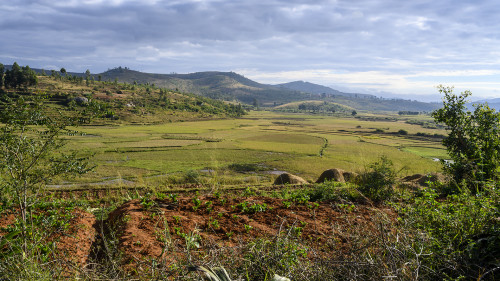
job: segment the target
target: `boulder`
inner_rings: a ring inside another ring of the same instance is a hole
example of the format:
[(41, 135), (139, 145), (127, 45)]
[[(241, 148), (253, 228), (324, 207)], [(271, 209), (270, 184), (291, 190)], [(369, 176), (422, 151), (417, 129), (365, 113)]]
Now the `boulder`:
[(274, 182), (274, 185), (280, 185), (287, 184), (298, 185), (305, 184), (308, 182), (307, 181), (300, 177), (292, 174), (286, 173), (282, 173), (284, 174), (279, 175)]
[(420, 174), (416, 174), (408, 176), (405, 177), (401, 179), (401, 182), (403, 186), (410, 187), (411, 189), (418, 190), (425, 188), (429, 186), (429, 182), (439, 182), (446, 183), (448, 180), (446, 176), (440, 173), (434, 173), (425, 175)]
[(88, 98), (84, 97), (78, 97), (74, 98), (75, 102), (79, 105), (83, 105), (88, 104), (89, 100), (88, 102)]
[(341, 169), (333, 168), (335, 169), (330, 169), (323, 172), (320, 176), (316, 182), (317, 183), (322, 183), (326, 181), (346, 182), (353, 181), (358, 175), (358, 174), (351, 172), (347, 172)]

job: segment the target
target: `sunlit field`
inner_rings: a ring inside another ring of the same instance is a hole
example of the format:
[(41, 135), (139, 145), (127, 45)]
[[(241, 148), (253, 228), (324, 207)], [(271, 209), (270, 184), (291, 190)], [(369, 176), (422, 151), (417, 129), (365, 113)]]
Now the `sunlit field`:
[[(89, 126), (80, 128), (86, 135), (71, 137), (66, 149), (76, 149), (85, 154), (93, 154), (93, 164), (97, 166), (94, 171), (82, 178), (71, 180), (76, 182), (97, 183), (114, 179), (124, 179), (132, 181), (143, 181), (151, 179), (160, 184), (173, 175), (180, 175), (190, 172), (197, 172), (203, 175), (231, 175), (235, 177), (248, 178), (249, 172), (262, 183), (270, 182), (277, 171), (285, 171), (299, 175), (309, 181), (315, 181), (322, 171), (333, 168), (339, 168), (349, 171), (360, 172), (382, 156), (386, 156), (393, 161), (395, 167), (402, 177), (409, 174), (435, 172), (440, 170), (440, 165), (434, 158), (446, 158), (446, 152), (438, 138), (420, 136), (425, 135), (445, 134), (444, 130), (425, 128), (421, 125), (409, 124), (403, 117), (395, 116), (380, 117), (370, 122), (366, 118), (319, 116), (300, 114), (287, 114), (262, 111), (254, 111), (239, 119), (170, 123), (158, 125)], [(256, 170), (244, 172), (230, 170), (236, 164), (250, 164), (260, 168)], [(425, 116), (411, 117), (423, 120), (430, 118)]]

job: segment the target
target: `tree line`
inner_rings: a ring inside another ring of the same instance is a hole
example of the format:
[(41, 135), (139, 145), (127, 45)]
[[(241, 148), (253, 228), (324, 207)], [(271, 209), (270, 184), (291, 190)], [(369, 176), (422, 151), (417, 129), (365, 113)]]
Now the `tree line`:
[(11, 88), (17, 89), (20, 88), (27, 88), (28, 86), (32, 86), (37, 85), (38, 79), (35, 71), (28, 66), (21, 67), (15, 61), (10, 70), (6, 70), (4, 65), (0, 63), (0, 87)]

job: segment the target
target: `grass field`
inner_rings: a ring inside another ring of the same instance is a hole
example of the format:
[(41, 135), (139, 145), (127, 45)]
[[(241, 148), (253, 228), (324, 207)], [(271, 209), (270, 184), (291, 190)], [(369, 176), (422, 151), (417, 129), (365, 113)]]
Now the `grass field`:
[[(440, 165), (432, 158), (446, 158), (446, 152), (438, 139), (414, 137), (417, 133), (434, 134), (444, 134), (443, 130), (424, 128), (419, 125), (408, 124), (404, 118), (394, 121), (394, 115), (387, 122), (383, 117), (375, 121), (371, 121), (350, 117), (343, 118), (300, 114), (288, 114), (260, 111), (255, 111), (239, 119), (232, 119), (170, 123), (158, 125), (87, 126), (80, 129), (87, 135), (71, 137), (67, 149), (77, 149), (84, 153), (94, 154), (93, 161), (97, 167), (95, 171), (76, 181), (83, 182), (98, 182), (104, 179), (117, 178), (132, 179), (163, 176), (203, 170), (216, 171), (220, 174), (232, 174), (228, 167), (233, 164), (257, 164), (269, 171), (259, 171), (267, 182), (273, 179), (269, 172), (274, 170), (287, 171), (301, 176), (310, 181), (315, 181), (322, 171), (332, 168), (338, 168), (358, 172), (384, 155), (393, 161), (396, 169), (401, 171), (401, 177), (408, 174), (436, 172), (440, 170)], [(409, 134), (403, 135), (395, 133), (403, 129)], [(233, 172), (235, 176), (248, 176)]]

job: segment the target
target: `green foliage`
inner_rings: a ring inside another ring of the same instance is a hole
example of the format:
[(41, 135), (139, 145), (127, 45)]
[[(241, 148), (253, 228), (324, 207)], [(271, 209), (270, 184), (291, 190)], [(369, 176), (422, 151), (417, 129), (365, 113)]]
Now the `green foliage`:
[(11, 70), (5, 71), (4, 83), (7, 88), (20, 88), (21, 86), (25, 87), (37, 85), (38, 81), (36, 74), (33, 70), (31, 70), (29, 66), (21, 67), (15, 61)]
[(400, 129), (398, 132), (399, 135), (408, 135), (408, 131), (403, 129)]
[(0, 279), (5, 280), (52, 280), (57, 279), (63, 269), (52, 261), (56, 254), (55, 248), (58, 242), (57, 233), (64, 233), (69, 229), (70, 221), (75, 218), (72, 206), (66, 206), (56, 203), (47, 203), (43, 202), (34, 206), (33, 210), (30, 214), (30, 223), (26, 224), (21, 220), (16, 220), (10, 225), (0, 230), (6, 235), (0, 238)]
[(4, 84), (4, 78), (5, 68), (3, 64), (1, 62), (0, 64), (0, 88), (2, 88)]
[(247, 280), (266, 280), (270, 276), (277, 274), (289, 276), (291, 272), (300, 268), (301, 260), (307, 257), (307, 248), (294, 240), (287, 236), (279, 235), (274, 240), (258, 239), (250, 243), (247, 247), (248, 251), (246, 251), (245, 255), (247, 275)]
[[(310, 188), (305, 188), (293, 190), (283, 189), (277, 196), (285, 200), (283, 203), (286, 207), (287, 205), (291, 206), (292, 201), (298, 204), (307, 204), (311, 202), (316, 202), (338, 200), (356, 201), (356, 200), (360, 199), (360, 195), (358, 191), (352, 186), (347, 185), (343, 183), (331, 181), (327, 181), (323, 183), (317, 184)], [(315, 206), (314, 204), (311, 206)]]
[(184, 177), (184, 181), (187, 183), (198, 183), (200, 179), (200, 175), (198, 171), (192, 170), (188, 170), (187, 172), (186, 170)]
[(426, 254), (422, 256), (424, 265), (435, 272), (441, 274), (440, 278), (446, 276), (454, 278), (462, 277), (477, 278), (477, 272), (484, 272), (488, 269), (497, 266), (500, 261), (500, 228), (496, 219), (499, 215), (499, 198), (498, 191), (493, 190), (474, 195), (467, 192), (449, 196), (445, 199), (438, 200), (438, 193), (431, 187), (407, 204), (398, 206), (398, 211), (408, 226), (425, 235), (427, 240), (422, 246), (421, 252)]
[(251, 214), (252, 214), (260, 212), (264, 212), (268, 210), (270, 207), (265, 203), (258, 203), (252, 202), (252, 203), (245, 201), (244, 201), (234, 206), (244, 213)]
[(3, 145), (0, 149), (0, 200), (5, 205), (15, 203), (21, 212), (22, 236), (27, 237), (26, 229), (31, 207), (37, 202), (38, 196), (46, 184), (58, 176), (69, 176), (83, 174), (91, 169), (86, 157), (78, 157), (76, 153), (64, 153), (59, 150), (65, 145), (64, 135), (74, 135), (76, 131), (68, 129), (68, 126), (77, 126), (90, 118), (90, 113), (84, 112), (78, 116), (70, 116), (62, 114), (48, 116), (45, 107), (45, 96), (19, 96), (15, 100), (7, 98), (1, 102), (0, 121), (4, 124), (0, 129), (0, 141)]
[(484, 104), (474, 105), (474, 112), (467, 111), (465, 106), (467, 97), (471, 95), (470, 91), (466, 91), (458, 95), (453, 94), (453, 88), (449, 87), (439, 86), (439, 93), (444, 94), (443, 103), (443, 108), (434, 111), (432, 115), (436, 122), (445, 124), (449, 132), (448, 136), (442, 141), (447, 150), (452, 162), (444, 162), (444, 170), (448, 173), (452, 175), (456, 183), (460, 183), (464, 180), (473, 191), (477, 187), (481, 188), (487, 180), (498, 181), (498, 169), (500, 166), (500, 114), (493, 109)]
[(391, 197), (393, 193), (393, 185), (396, 181), (396, 173), (393, 167), (393, 163), (386, 156), (382, 156), (379, 161), (373, 163), (369, 165), (370, 170), (361, 174), (356, 180), (359, 187), (359, 191), (369, 198), (373, 200), (378, 201), (387, 199)]

